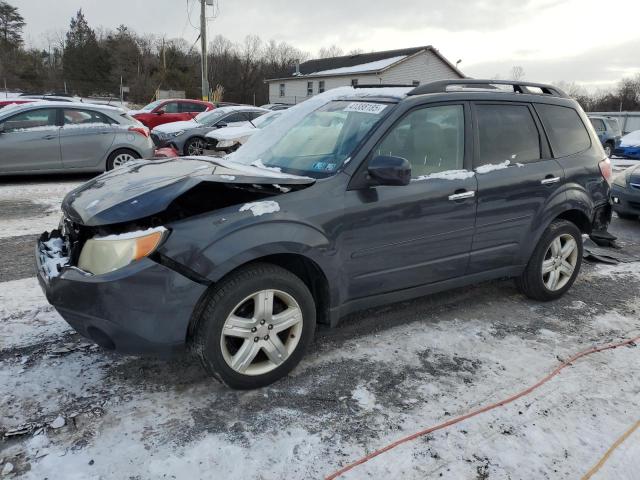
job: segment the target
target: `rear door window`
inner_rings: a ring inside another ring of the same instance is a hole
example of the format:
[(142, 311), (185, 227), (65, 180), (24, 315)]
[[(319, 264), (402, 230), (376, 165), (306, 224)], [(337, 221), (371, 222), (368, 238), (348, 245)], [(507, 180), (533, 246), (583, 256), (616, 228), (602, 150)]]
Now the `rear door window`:
[(525, 105), (493, 104), (476, 104), (477, 136), (479, 151), (473, 168), (490, 164), (498, 164), (508, 161), (512, 164), (533, 162), (541, 159), (540, 136), (529, 107)]
[(554, 105), (540, 104), (536, 104), (535, 107), (539, 114), (547, 134), (553, 151), (555, 158), (567, 156), (581, 152), (587, 149), (591, 146), (591, 141), (585, 126), (577, 113), (573, 108)]
[(183, 113), (199, 113), (205, 111), (206, 111), (207, 107), (206, 105), (197, 103), (189, 102), (182, 102), (180, 105), (180, 111)]
[(604, 123), (602, 119), (597, 119), (591, 118), (590, 120), (593, 126), (597, 132), (602, 132), (606, 131), (606, 128)]
[(247, 117), (246, 117), (244, 112), (237, 112), (229, 115), (223, 119), (224, 122), (229, 123), (243, 122), (247, 121)]
[(86, 125), (89, 126), (98, 126), (101, 124), (108, 125), (112, 123), (106, 116), (98, 112), (86, 110), (72, 109), (65, 109), (63, 115), (64, 121), (64, 125), (67, 126), (71, 125), (76, 126)]

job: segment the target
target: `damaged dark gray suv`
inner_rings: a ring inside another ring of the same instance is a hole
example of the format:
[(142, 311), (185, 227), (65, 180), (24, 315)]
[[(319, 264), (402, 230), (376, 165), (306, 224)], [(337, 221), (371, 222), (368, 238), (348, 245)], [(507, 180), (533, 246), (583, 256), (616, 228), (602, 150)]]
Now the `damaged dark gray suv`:
[(80, 333), (104, 347), (127, 353), (165, 353), (191, 348), (212, 375), (234, 388), (256, 388), (277, 380), (295, 367), (312, 339), (317, 322), (333, 325), (348, 312), (500, 277), (513, 277), (523, 294), (543, 302), (564, 295), (578, 275), (582, 257), (582, 234), (605, 233), (611, 217), (609, 199), (610, 164), (588, 119), (576, 103), (555, 87), (517, 82), (458, 80), (407, 88), (341, 88), (320, 94), (290, 109), (233, 154), (222, 159), (195, 157), (129, 164), (94, 179), (69, 193), (63, 202), (61, 227), (40, 237), (35, 254), (39, 279), (50, 303)]

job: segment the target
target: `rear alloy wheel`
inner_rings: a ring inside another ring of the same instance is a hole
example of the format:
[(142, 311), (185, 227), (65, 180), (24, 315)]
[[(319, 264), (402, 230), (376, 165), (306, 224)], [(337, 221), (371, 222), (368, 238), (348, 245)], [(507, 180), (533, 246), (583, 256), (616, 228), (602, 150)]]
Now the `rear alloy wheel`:
[(107, 160), (106, 166), (106, 170), (108, 171), (126, 164), (127, 163), (140, 158), (138, 154), (130, 150), (126, 150), (117, 150), (111, 154)]
[(211, 293), (198, 322), (193, 340), (194, 350), (208, 372), (232, 388), (245, 389), (258, 388), (269, 384), (284, 376), (298, 364), (313, 336), (315, 328), (315, 304), (312, 296), (305, 284), (296, 275), (278, 266), (269, 264), (254, 264), (239, 270), (220, 282)]
[(571, 287), (580, 269), (583, 251), (581, 233), (575, 224), (565, 220), (554, 220), (542, 236), (524, 272), (516, 281), (517, 286), (524, 294), (533, 299), (546, 301), (555, 299), (560, 297)]
[(185, 155), (195, 156), (199, 156), (203, 155), (206, 146), (205, 142), (202, 138), (196, 137), (188, 140), (185, 145), (184, 149), (185, 151)]

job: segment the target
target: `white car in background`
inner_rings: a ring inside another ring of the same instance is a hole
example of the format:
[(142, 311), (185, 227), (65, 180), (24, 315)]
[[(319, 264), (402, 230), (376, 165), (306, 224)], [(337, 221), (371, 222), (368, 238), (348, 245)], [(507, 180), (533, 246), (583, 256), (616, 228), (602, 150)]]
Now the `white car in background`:
[(200, 113), (193, 120), (173, 122), (160, 125), (151, 130), (151, 137), (156, 146), (160, 148), (169, 146), (174, 148), (182, 155), (203, 155), (206, 145), (205, 136), (210, 132), (234, 126), (243, 126), (248, 125), (252, 128), (250, 122), (254, 121), (259, 117), (269, 112), (268, 110), (253, 106), (239, 105), (217, 108), (213, 110)]
[(204, 153), (207, 155), (222, 156), (232, 152), (238, 149), (242, 145), (254, 134), (259, 130), (270, 124), (284, 113), (284, 110), (277, 110), (263, 115), (256, 119), (243, 125), (237, 126), (230, 126), (211, 131), (205, 135), (206, 144)]

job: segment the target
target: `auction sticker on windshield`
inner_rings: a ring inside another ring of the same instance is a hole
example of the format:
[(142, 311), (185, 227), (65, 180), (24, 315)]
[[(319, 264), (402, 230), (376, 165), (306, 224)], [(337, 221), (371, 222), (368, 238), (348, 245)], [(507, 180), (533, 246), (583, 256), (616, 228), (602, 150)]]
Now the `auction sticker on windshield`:
[(377, 103), (357, 102), (352, 102), (343, 110), (346, 112), (356, 112), (376, 114), (380, 114), (387, 106), (387, 105)]

